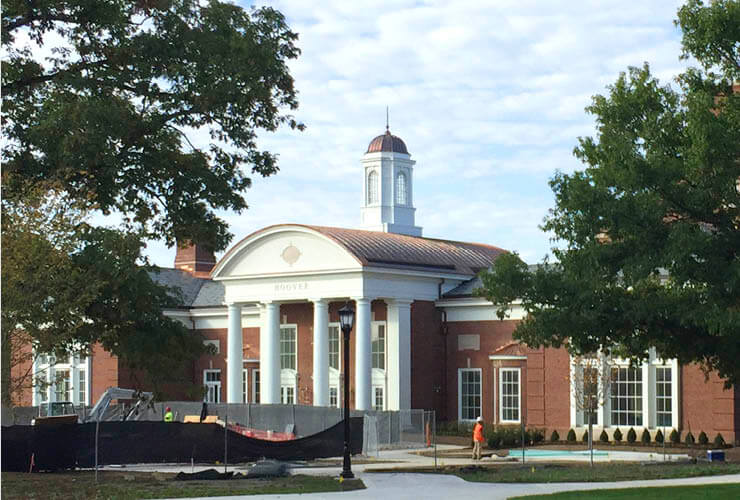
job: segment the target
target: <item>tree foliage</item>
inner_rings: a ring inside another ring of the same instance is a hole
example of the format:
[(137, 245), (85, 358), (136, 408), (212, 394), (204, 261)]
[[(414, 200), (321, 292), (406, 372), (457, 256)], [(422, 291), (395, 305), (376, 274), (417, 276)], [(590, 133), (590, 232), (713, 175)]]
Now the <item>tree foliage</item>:
[(297, 35), (289, 30), (281, 13), (267, 7), (249, 12), (227, 2), (187, 0), (155, 0), (141, 1), (99, 0), (37, 1), (10, 0), (2, 3), (2, 45), (7, 53), (2, 65), (3, 127), (8, 143), (3, 149), (3, 196), (22, 198), (29, 184), (50, 183), (92, 209), (123, 214), (128, 225), (151, 237), (169, 242), (196, 241), (217, 251), (226, 247), (230, 238), (226, 223), (215, 214), (214, 209), (242, 210), (247, 206), (243, 193), (251, 183), (242, 166), (264, 177), (277, 171), (276, 156), (256, 147), (256, 128), (272, 131), (282, 124), (303, 127), (281, 110), (297, 108), (296, 91), (286, 63), (300, 52), (294, 45)]
[[(22, 370), (36, 353), (88, 352), (97, 343), (115, 355), (134, 373), (159, 386), (182, 375), (182, 369), (203, 352), (202, 340), (177, 322), (163, 316), (161, 310), (178, 305), (176, 291), (157, 285), (141, 253), (145, 239), (162, 239), (168, 244), (195, 242), (215, 252), (226, 247), (231, 239), (226, 222), (217, 215), (218, 210), (240, 211), (248, 207), (244, 196), (252, 175), (268, 176), (278, 171), (276, 155), (257, 147), (257, 130), (273, 131), (282, 125), (302, 129), (289, 112), (297, 107), (297, 96), (287, 63), (298, 56), (297, 38), (278, 11), (268, 8), (245, 10), (228, 2), (191, 0), (95, 0), (37, 1), (9, 0), (2, 3), (2, 125), (5, 139), (2, 150), (2, 306), (3, 402), (12, 402), (13, 395), (31, 383), (28, 370)], [(97, 228), (91, 221), (100, 214), (120, 217), (121, 225)]]
[(708, 5), (692, 0), (679, 10), (677, 23), (683, 31), (683, 57), (693, 56), (702, 65), (677, 76), (675, 86), (661, 85), (646, 65), (623, 72), (605, 95), (596, 95), (587, 110), (596, 120), (597, 136), (580, 138), (574, 152), (586, 167), (571, 174), (557, 172), (550, 182), (557, 204), (546, 218), (542, 228), (553, 233), (561, 245), (553, 249), (557, 264), (544, 263), (532, 271), (514, 254), (501, 256), (484, 276), (482, 294), (499, 307), (499, 317), (504, 318), (511, 303), (519, 298), (528, 315), (514, 334), (531, 346), (568, 346), (575, 354), (600, 351), (643, 360), (652, 346), (662, 356), (700, 364), (726, 378), (728, 384), (740, 381), (740, 210), (740, 92), (732, 86), (740, 74), (740, 4), (736, 1), (716, 1)]

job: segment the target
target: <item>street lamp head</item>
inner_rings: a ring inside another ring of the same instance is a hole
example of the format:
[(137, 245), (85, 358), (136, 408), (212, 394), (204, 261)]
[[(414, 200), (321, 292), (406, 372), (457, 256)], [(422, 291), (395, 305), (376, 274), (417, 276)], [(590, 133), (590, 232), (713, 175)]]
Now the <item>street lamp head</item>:
[(348, 302), (338, 311), (341, 330), (344, 332), (349, 332), (352, 328), (354, 320), (355, 311), (349, 304)]

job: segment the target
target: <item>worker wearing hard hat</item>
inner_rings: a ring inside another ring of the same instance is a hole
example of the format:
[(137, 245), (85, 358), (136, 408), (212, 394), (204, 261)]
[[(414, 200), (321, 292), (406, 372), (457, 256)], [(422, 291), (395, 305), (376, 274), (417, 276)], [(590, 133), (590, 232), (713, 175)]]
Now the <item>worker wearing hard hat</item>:
[(173, 414), (170, 407), (167, 407), (165, 410), (164, 418), (164, 422), (173, 422), (174, 418)]
[(472, 460), (481, 460), (482, 456), (482, 445), (484, 440), (483, 433), (483, 418), (480, 416), (478, 416), (473, 431), (473, 439), (474, 443)]

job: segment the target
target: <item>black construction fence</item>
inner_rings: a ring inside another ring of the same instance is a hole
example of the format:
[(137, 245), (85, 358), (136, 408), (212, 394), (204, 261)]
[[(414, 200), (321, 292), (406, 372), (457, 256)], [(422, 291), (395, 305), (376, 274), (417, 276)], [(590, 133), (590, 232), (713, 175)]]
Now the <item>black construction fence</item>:
[[(246, 437), (216, 424), (165, 423), (160, 421), (106, 421), (99, 424), (97, 465), (148, 463), (213, 463), (217, 462), (242, 463), (267, 458), (281, 460), (305, 460), (342, 456), (344, 439), (343, 421), (314, 434), (288, 441), (269, 441)], [(21, 425), (2, 426), (2, 471), (29, 471), (33, 463), (33, 470), (55, 470), (76, 468), (90, 468), (95, 466), (95, 445), (96, 423), (58, 425), (54, 427)], [(351, 417), (351, 454), (360, 454), (363, 448), (363, 417)]]

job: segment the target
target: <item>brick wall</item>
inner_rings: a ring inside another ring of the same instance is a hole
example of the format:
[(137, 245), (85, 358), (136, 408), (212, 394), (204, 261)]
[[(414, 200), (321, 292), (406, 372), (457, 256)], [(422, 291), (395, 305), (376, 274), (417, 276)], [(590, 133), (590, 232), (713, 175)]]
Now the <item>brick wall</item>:
[(411, 304), (411, 407), (415, 409), (433, 409), (439, 414), (443, 414), (445, 409), (443, 389), (444, 379), (445, 339), (442, 331), (441, 314), (432, 301), (416, 301)]

